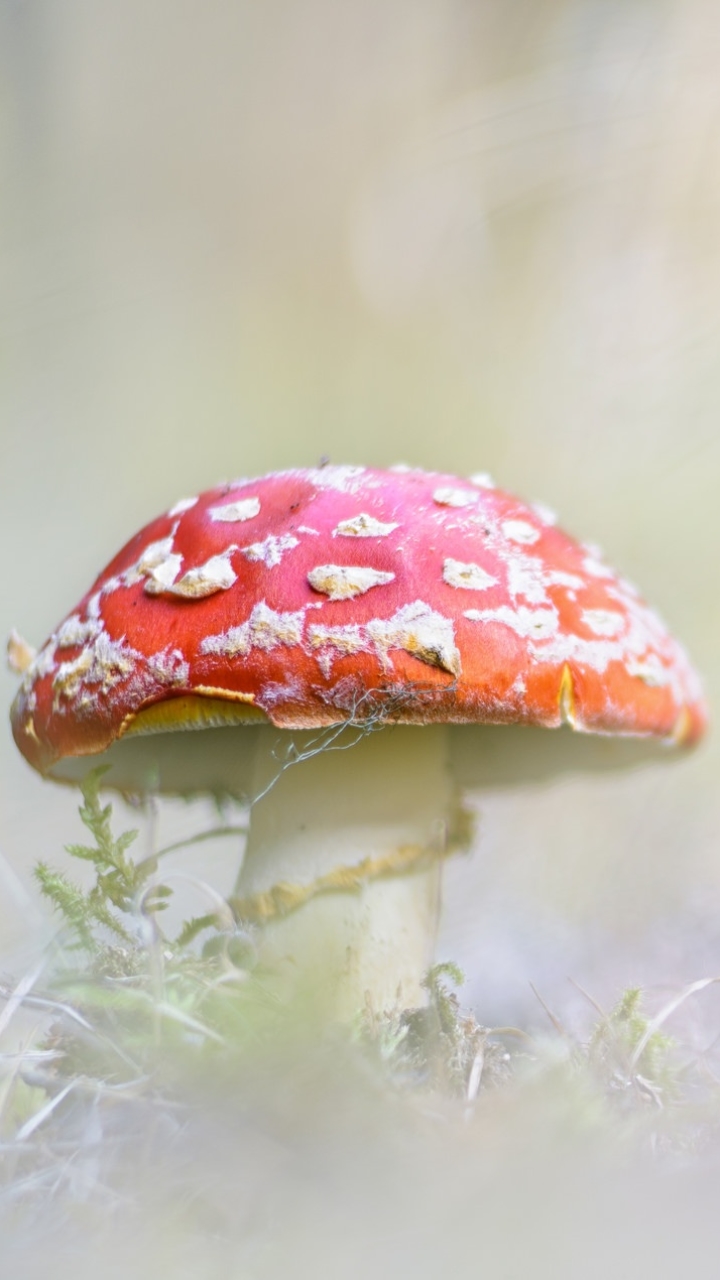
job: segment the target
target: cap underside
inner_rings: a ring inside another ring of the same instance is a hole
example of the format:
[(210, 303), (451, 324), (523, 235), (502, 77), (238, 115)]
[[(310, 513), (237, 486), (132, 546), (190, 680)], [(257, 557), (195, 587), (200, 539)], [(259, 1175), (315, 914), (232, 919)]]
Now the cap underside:
[[(326, 732), (330, 748), (345, 745), (357, 736), (358, 726), (350, 726), (338, 736), (338, 726), (323, 730), (279, 730), (256, 712), (253, 720), (239, 712), (234, 722), (228, 717), (203, 723), (188, 706), (186, 724), (171, 723), (161, 726), (158, 717), (145, 717), (145, 727), (126, 734), (100, 755), (64, 758), (53, 765), (48, 775), (58, 781), (77, 784), (89, 770), (100, 765), (109, 767), (103, 784), (122, 792), (140, 794), (227, 794), (244, 801), (252, 799), (258, 760), (282, 762), (322, 748)], [(435, 726), (432, 731), (447, 733), (449, 771), (455, 783), (468, 790), (493, 790), (512, 786), (543, 783), (564, 775), (625, 769), (673, 757), (666, 744), (652, 737), (622, 737), (578, 733), (567, 726), (552, 730), (531, 726), (465, 725)], [(425, 726), (389, 725), (372, 731), (372, 736), (391, 734), (397, 738), (397, 749), (402, 752), (404, 736), (429, 732)], [(178, 727), (203, 728), (203, 733), (176, 733)]]
[(266, 714), (245, 697), (228, 695), (222, 691), (199, 690), (197, 694), (185, 695), (165, 701), (159, 701), (142, 708), (136, 713), (128, 717), (123, 725), (119, 737), (139, 736), (183, 730), (195, 730), (220, 727), (231, 725), (268, 722)]

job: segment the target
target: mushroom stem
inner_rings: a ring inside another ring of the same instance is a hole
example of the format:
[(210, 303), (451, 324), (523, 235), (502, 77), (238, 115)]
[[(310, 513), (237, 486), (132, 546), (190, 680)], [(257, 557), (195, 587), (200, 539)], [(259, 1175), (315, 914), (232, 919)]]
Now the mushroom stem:
[(236, 909), (255, 918), (260, 959), (277, 973), (282, 987), (308, 986), (340, 1018), (350, 1018), (368, 1004), (376, 1011), (425, 1002), (421, 982), (432, 960), (440, 907), (440, 880), (451, 794), (447, 760), (447, 732), (444, 726), (409, 727), (397, 725), (369, 733), (353, 744), (354, 729), (347, 729), (326, 748), (308, 756), (317, 735), (297, 734), (293, 743), (301, 758), (284, 769), (264, 746), (257, 752), (254, 794), (261, 796), (252, 807), (249, 842), (237, 886)]

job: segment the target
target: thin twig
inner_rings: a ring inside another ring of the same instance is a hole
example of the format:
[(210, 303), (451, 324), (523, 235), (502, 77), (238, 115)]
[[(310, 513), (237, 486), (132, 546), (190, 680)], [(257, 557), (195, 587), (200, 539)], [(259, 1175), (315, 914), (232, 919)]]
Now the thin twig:
[(174, 842), (158, 851), (148, 855), (137, 862), (135, 867), (139, 868), (144, 866), (179, 850), (217, 838), (222, 838), (229, 836), (246, 835), (248, 831), (248, 824), (230, 826), (224, 825), (201, 832)]
[(532, 982), (529, 983), (531, 989), (556, 1031), (565, 1039), (570, 1039), (569, 1035), (556, 1016), (550, 1009), (541, 996)]
[(572, 977), (568, 977), (568, 980), (576, 989), (589, 1003), (603, 1020), (607, 1022), (607, 1014), (595, 999)]
[(482, 1077), (485, 1061), (485, 1046), (483, 1042), (476, 1053), (473, 1062), (468, 1081), (466, 1096), (468, 1103), (473, 1104), (477, 1097)]
[[(163, 876), (163, 884), (171, 880), (188, 884), (204, 893), (208, 899), (216, 909), (218, 917), (222, 919), (224, 928), (232, 930), (235, 926), (235, 918), (226, 899), (207, 882), (186, 872), (173, 871)], [(152, 892), (153, 885), (143, 896), (147, 896), (147, 892)]]
[[(99, 1041), (112, 1049), (125, 1063), (136, 1071), (140, 1070), (139, 1065), (107, 1035), (99, 1031), (73, 1007), (63, 1002), (44, 997), (26, 995), (23, 1002), (29, 1007), (45, 1009), (57, 1014), (62, 1014), (74, 1021)], [(8, 999), (12, 998), (6, 990), (0, 986), (0, 999)]]
[(0, 998), (4, 998), (7, 1002), (0, 1015), (0, 1037), (4, 1033), (17, 1010), (27, 999), (29, 993), (45, 968), (46, 960), (45, 957), (32, 969), (27, 972), (11, 993), (0, 987)]
[(77, 1082), (73, 1079), (57, 1094), (52, 1098), (21, 1127), (17, 1134), (17, 1141), (21, 1143), (26, 1141), (40, 1126), (60, 1104), (68, 1094), (74, 1090)]
[(684, 988), (677, 996), (673, 997), (655, 1017), (649, 1021), (644, 1032), (635, 1048), (630, 1060), (630, 1070), (633, 1071), (650, 1039), (672, 1014), (691, 996), (714, 984), (720, 983), (720, 976), (695, 981)]

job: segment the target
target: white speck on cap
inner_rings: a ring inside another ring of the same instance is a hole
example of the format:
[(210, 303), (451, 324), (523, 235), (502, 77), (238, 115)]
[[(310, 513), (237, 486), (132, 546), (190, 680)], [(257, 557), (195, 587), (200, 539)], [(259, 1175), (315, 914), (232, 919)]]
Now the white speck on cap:
[(611, 637), (616, 636), (625, 629), (625, 620), (622, 614), (614, 610), (596, 609), (584, 609), (581, 613), (582, 622), (597, 636)]
[(293, 646), (301, 642), (305, 610), (286, 612), (276, 612), (262, 600), (253, 609), (248, 620), (224, 633), (205, 637), (201, 643), (200, 650), (202, 654), (215, 654), (231, 657), (248, 654), (253, 647), (268, 651), (280, 645)]
[(333, 531), (333, 536), (354, 537), (386, 537), (399, 527), (398, 523), (391, 522), (385, 523), (366, 513), (361, 513), (354, 517), (341, 521)]
[(502, 605), (494, 609), (478, 610), (474, 609), (465, 611), (464, 616), (470, 620), (482, 623), (498, 623), (508, 627), (523, 638), (540, 640), (554, 636), (558, 630), (559, 618), (557, 611), (553, 608), (531, 609), (523, 606), (513, 609), (507, 605)]
[(459, 651), (456, 647), (452, 620), (433, 610), (424, 601), (418, 600), (403, 607), (387, 620), (371, 620), (366, 627), (367, 632), (384, 661), (388, 664), (389, 649), (399, 648), (428, 664), (445, 670), (456, 677), (460, 675), (461, 663)]
[(456, 508), (462, 508), (476, 504), (478, 500), (478, 495), (470, 490), (448, 487), (440, 487), (433, 492), (433, 499), (438, 505)]
[(43, 678), (51, 672), (55, 662), (56, 652), (56, 643), (54, 635), (47, 642), (43, 648), (33, 656), (23, 675), (22, 688), (28, 693), (34, 681)]
[(562, 571), (556, 570), (546, 570), (544, 577), (545, 583), (549, 586), (561, 586), (566, 588), (570, 591), (574, 591), (581, 590), (585, 585), (583, 581), (579, 576)]
[(9, 669), (16, 675), (24, 675), (30, 670), (37, 655), (37, 651), (25, 641), (15, 628), (12, 628), (8, 638), (6, 652)]
[(497, 585), (498, 580), (487, 572), (480, 566), (474, 563), (464, 563), (451, 558), (444, 559), (442, 576), (444, 582), (449, 586), (477, 591), (486, 590), (492, 586)]
[(522, 597), (531, 604), (541, 605), (551, 603), (548, 595), (546, 574), (541, 560), (537, 557), (514, 551), (504, 557), (506, 566), (508, 591), (513, 598)]
[(102, 628), (98, 620), (93, 618), (83, 621), (78, 614), (72, 614), (62, 623), (55, 635), (56, 646), (60, 649), (70, 648), (82, 645), (96, 637)]
[(497, 488), (493, 479), (487, 472), (476, 472), (469, 477), (470, 483), (481, 489), (492, 489)]
[(307, 632), (307, 639), (312, 649), (331, 647), (341, 654), (352, 654), (368, 648), (368, 640), (359, 624), (351, 624), (344, 626), (325, 626), (317, 624), (309, 626)]
[(657, 658), (651, 655), (644, 662), (630, 661), (626, 664), (628, 674), (643, 681), (648, 687), (660, 687), (666, 685), (669, 681), (669, 674)]
[(366, 476), (366, 468), (360, 466), (344, 465), (328, 465), (324, 467), (310, 468), (300, 473), (307, 480), (321, 489), (332, 489), (340, 492), (353, 493), (359, 488), (362, 478)]
[(317, 654), (317, 661), (326, 679), (330, 676), (334, 657), (351, 656), (359, 652), (370, 649), (369, 640), (363, 628), (356, 624), (335, 627), (318, 625), (309, 626), (307, 630), (307, 641), (314, 651), (322, 651)]
[(299, 545), (299, 539), (291, 535), (270, 535), (262, 541), (240, 548), (243, 555), (251, 562), (262, 562), (269, 568), (277, 566), (281, 561), (284, 554), (288, 551)]
[(582, 562), (582, 567), (588, 575), (597, 578), (613, 578), (614, 574), (612, 570), (596, 557), (592, 555), (587, 555)]
[(530, 652), (535, 661), (551, 663), (557, 665), (570, 661), (590, 667), (603, 674), (611, 662), (623, 662), (625, 656), (622, 644), (615, 639), (600, 639), (588, 640), (573, 633), (557, 635), (545, 642), (531, 645)]
[(169, 557), (168, 561), (154, 569), (145, 583), (145, 592), (150, 595), (167, 594), (189, 599), (201, 599), (233, 586), (237, 578), (230, 562), (230, 555), (239, 549), (235, 546), (229, 546), (221, 554), (210, 557), (204, 564), (190, 569), (176, 582), (174, 576), (168, 581), (164, 580), (173, 570), (175, 561), (182, 558), (175, 556)]
[(532, 508), (544, 525), (551, 526), (557, 525), (558, 517), (554, 510), (542, 502), (532, 502)]
[(173, 553), (173, 545), (174, 531), (171, 535), (163, 539), (152, 542), (143, 550), (133, 569), (140, 575), (146, 574), (159, 566), (170, 558)]
[(73, 699), (83, 685), (98, 686), (98, 691), (106, 693), (122, 680), (131, 674), (142, 655), (121, 641), (115, 641), (102, 631), (74, 660), (60, 664), (54, 677), (53, 684), (57, 703), (60, 698)]
[(313, 589), (328, 596), (329, 600), (338, 600), (349, 599), (365, 593), (375, 587), (384, 585), (394, 580), (394, 573), (361, 566), (341, 566), (329, 564), (318, 566), (308, 572), (307, 578)]
[(173, 507), (168, 512), (168, 516), (173, 517), (178, 516), (191, 509), (197, 504), (198, 499), (196, 496), (183, 498), (177, 501)]
[(249, 621), (251, 646), (268, 650), (280, 645), (291, 647), (301, 642), (305, 613), (304, 609), (284, 612), (274, 610), (262, 600), (253, 608)]
[(189, 678), (189, 665), (179, 649), (171, 649), (167, 647), (150, 656), (147, 663), (149, 672), (161, 683), (165, 685), (185, 685)]
[(210, 518), (215, 522), (229, 523), (242, 522), (257, 516), (260, 511), (260, 500), (256, 497), (249, 497), (209, 509)]
[(539, 531), (532, 525), (528, 522), (520, 519), (509, 519), (502, 522), (501, 526), (502, 531), (506, 538), (515, 543), (522, 545), (531, 545), (537, 542), (541, 536)]
[(89, 599), (86, 606), (86, 613), (89, 619), (97, 620), (101, 619), (103, 587), (92, 595)]
[(182, 565), (182, 556), (178, 553), (171, 553), (164, 559), (151, 566), (144, 566), (143, 571), (147, 576), (144, 588), (147, 594), (159, 594), (172, 588)]
[(300, 702), (308, 695), (302, 681), (288, 677), (283, 682), (270, 681), (265, 684), (260, 695), (257, 700), (259, 705), (265, 709), (275, 706), (279, 703), (291, 701)]

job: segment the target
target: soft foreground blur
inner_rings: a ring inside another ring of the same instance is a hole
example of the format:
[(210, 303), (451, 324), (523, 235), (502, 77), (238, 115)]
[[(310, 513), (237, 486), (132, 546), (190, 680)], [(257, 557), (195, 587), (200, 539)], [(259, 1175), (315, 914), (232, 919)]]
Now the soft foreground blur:
[[(171, 501), (229, 477), (319, 460), (491, 472), (506, 488), (556, 506), (568, 530), (601, 543), (689, 646), (714, 702), (720, 679), (717, 566), (720, 462), (720, 94), (716, 11), (710, 0), (622, 3), (421, 0), (178, 5), (41, 0), (0, 5), (0, 529), (4, 551), (0, 626), (40, 643), (126, 538)], [(484, 1095), (470, 1120), (445, 1115), (446, 1099), (407, 1113), (360, 1084), (340, 1053), (295, 1048), (268, 1072), (264, 1087), (219, 1090), (211, 1108), (200, 1084), (182, 1138), (133, 1146), (106, 1211), (76, 1209), (67, 1238), (76, 1275), (86, 1232), (87, 1273), (145, 1267), (148, 1274), (439, 1275), (576, 1275), (709, 1273), (718, 1159), (711, 1144), (656, 1176), (648, 1150), (625, 1152), (555, 1085)], [(449, 862), (441, 951), (469, 973), (462, 995), (486, 1025), (548, 1026), (530, 982), (573, 1032), (586, 1037), (598, 1014), (566, 979), (576, 979), (607, 1011), (628, 985), (644, 984), (654, 1011), (691, 980), (720, 973), (717, 743), (658, 768), (481, 795), (475, 854)], [(30, 774), (5, 731), (0, 744), (0, 909), (7, 971), (26, 973), (51, 930), (29, 875), (38, 857), (61, 864), (63, 843), (78, 839), (77, 797)], [(671, 1025), (695, 1065), (719, 1032), (720, 996), (712, 986), (684, 1004)], [(233, 881), (237, 847), (182, 862), (226, 890)], [(30, 1241), (20, 1213), (12, 1270), (31, 1275)], [(167, 842), (182, 835), (189, 817), (182, 805), (159, 816)], [(60, 1247), (52, 1230), (37, 1239), (38, 1271)], [(1, 673), (0, 702), (9, 707), (16, 680)], [(127, 1131), (138, 1138), (150, 1124), (133, 1116)], [(118, 805), (121, 826), (139, 821)]]

